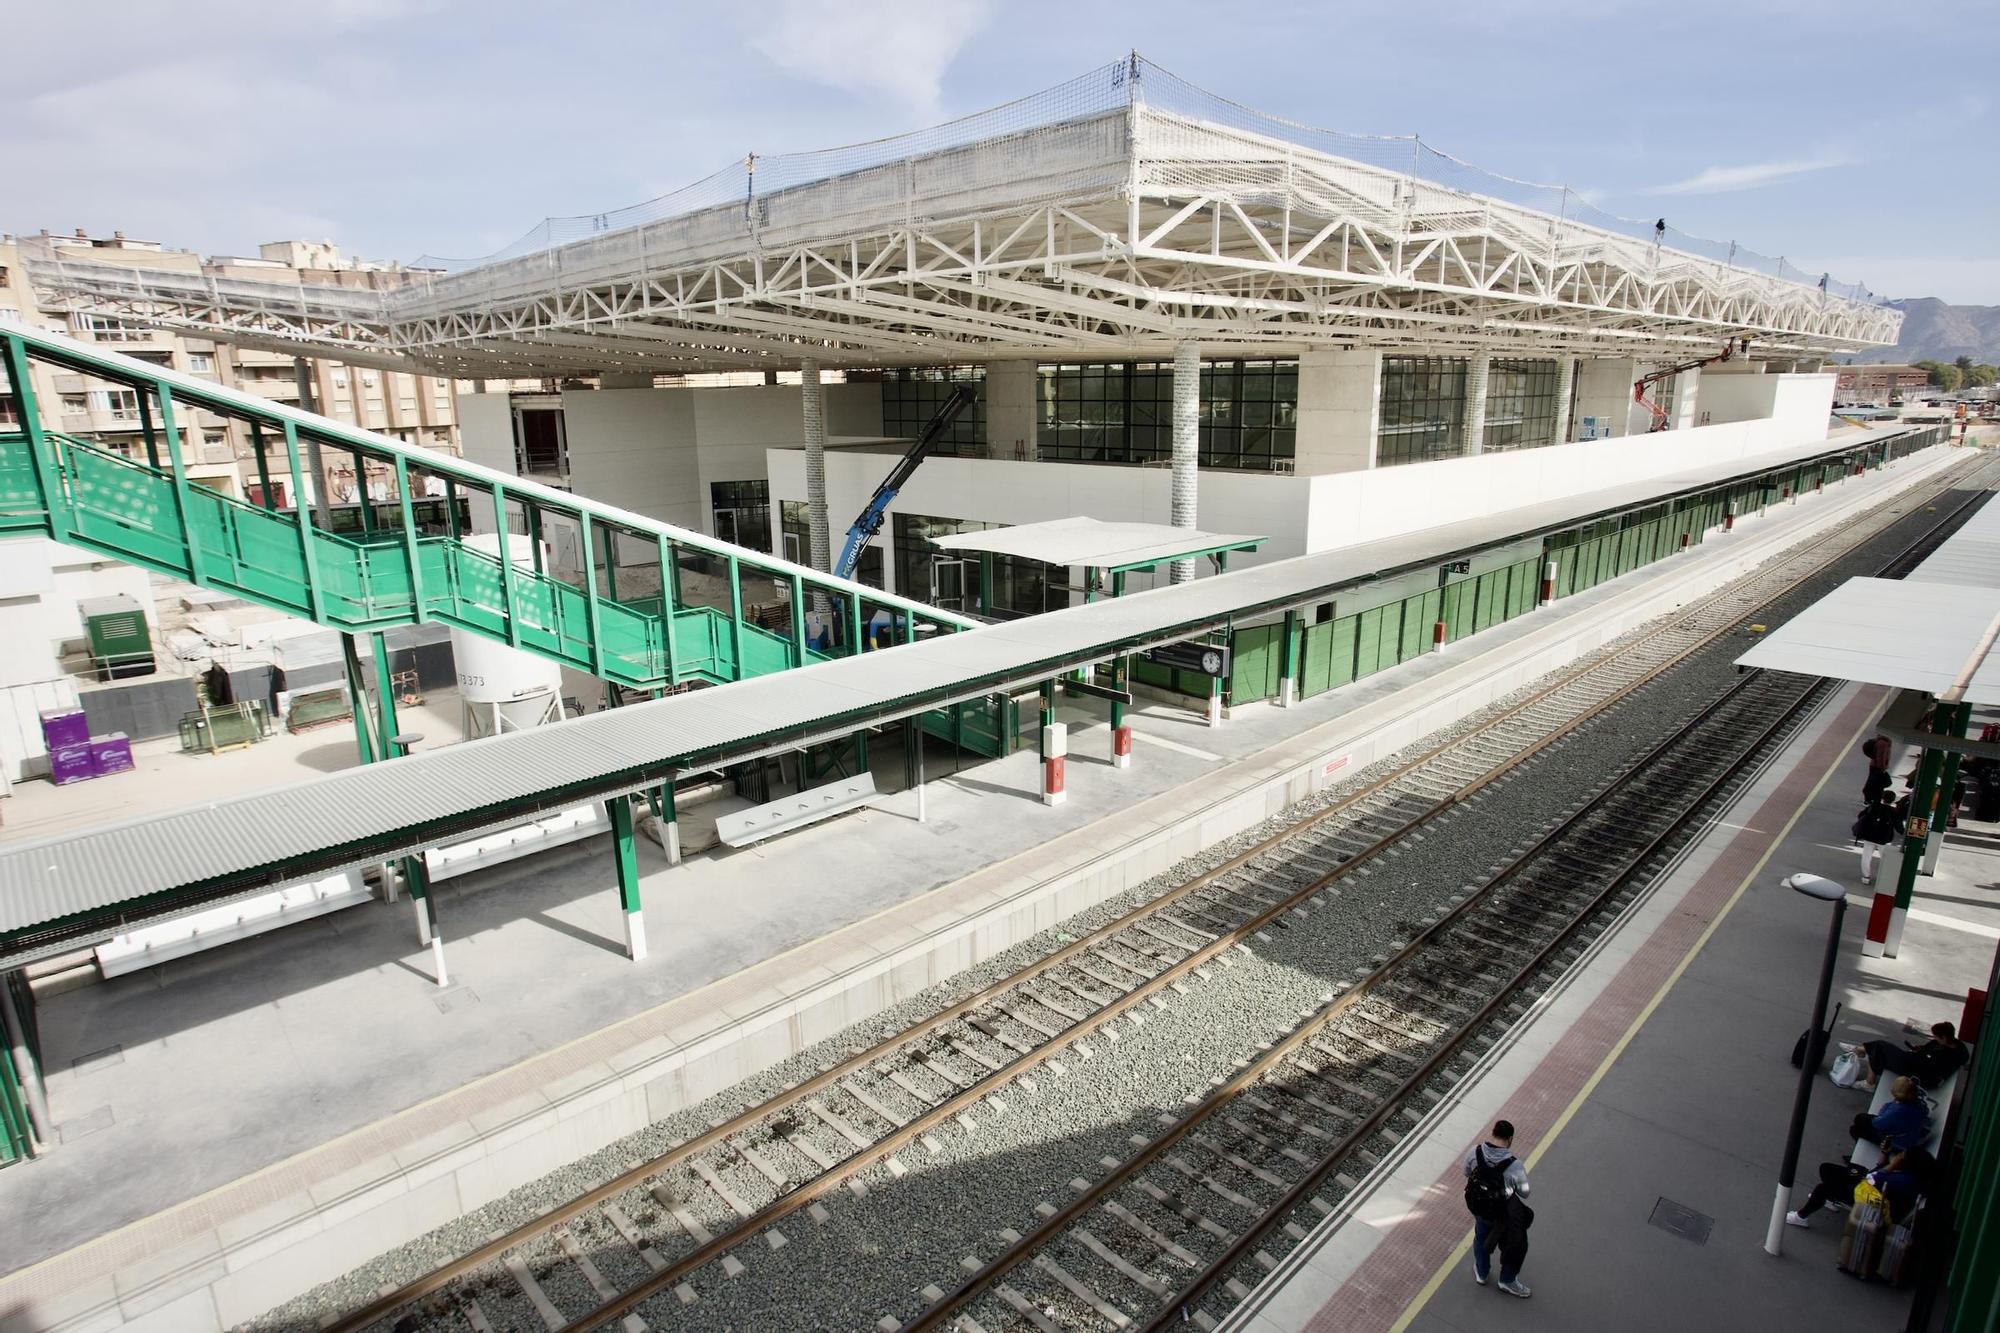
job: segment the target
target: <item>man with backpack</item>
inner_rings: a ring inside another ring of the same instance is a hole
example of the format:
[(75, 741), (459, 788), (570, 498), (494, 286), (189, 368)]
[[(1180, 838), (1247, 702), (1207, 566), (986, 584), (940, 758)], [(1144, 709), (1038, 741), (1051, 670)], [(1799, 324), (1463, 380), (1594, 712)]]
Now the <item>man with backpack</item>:
[(1861, 860), (1861, 883), (1865, 886), (1872, 886), (1885, 848), (1893, 842), (1901, 825), (1893, 799), (1884, 791), (1859, 812), (1851, 829)]
[(1489, 1139), (1473, 1149), (1464, 1163), (1466, 1205), (1474, 1218), (1473, 1261), (1475, 1282), (1487, 1285), (1492, 1251), (1499, 1247), (1501, 1264), (1497, 1287), (1502, 1291), (1526, 1299), (1531, 1289), (1517, 1279), (1527, 1248), (1527, 1230), (1534, 1216), (1524, 1200), (1531, 1190), (1524, 1165), (1511, 1153), (1514, 1128), (1509, 1120), (1498, 1120)]

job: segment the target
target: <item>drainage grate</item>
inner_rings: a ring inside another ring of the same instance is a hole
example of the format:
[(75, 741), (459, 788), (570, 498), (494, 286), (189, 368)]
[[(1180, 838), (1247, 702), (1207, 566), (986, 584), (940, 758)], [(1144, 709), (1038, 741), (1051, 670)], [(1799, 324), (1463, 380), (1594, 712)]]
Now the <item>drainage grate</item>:
[(117, 1044), (74, 1058), (71, 1064), (73, 1073), (80, 1075), (88, 1074), (123, 1063), (122, 1044)]
[(1649, 1224), (1699, 1245), (1705, 1245), (1714, 1224), (1714, 1219), (1664, 1197), (1659, 1197), (1649, 1219)]
[(453, 985), (435, 993), (433, 997), (434, 1003), (441, 1013), (449, 1013), (479, 1003), (479, 997), (469, 986)]

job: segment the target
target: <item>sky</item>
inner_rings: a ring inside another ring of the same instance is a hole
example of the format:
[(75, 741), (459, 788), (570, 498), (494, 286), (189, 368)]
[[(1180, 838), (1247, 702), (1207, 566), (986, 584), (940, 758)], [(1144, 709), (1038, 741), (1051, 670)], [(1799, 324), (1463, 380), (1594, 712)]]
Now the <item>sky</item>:
[(1407, 134), (1494, 173), (1569, 186), (1599, 207), (1760, 251), (1887, 295), (2000, 305), (2000, 118), (1990, 89), (2000, 35), (1988, 5), (1678, 0), (1489, 0), (1384, 4), (1153, 0), (762, 0), (761, 4), (616, 0), (531, 4), (500, 0), (214, 0), (176, 4), (71, 0), (61, 5), (10, 5), (0, 24), (11, 57), (0, 108), (0, 231), (112, 231), (212, 254), (252, 254), (264, 240), (329, 239), (366, 258), (475, 257), (512, 243), (547, 215), (601, 212), (664, 194), (745, 158), (855, 143), (939, 123), (1056, 85), (1132, 52), (1213, 93), (1304, 124), (1360, 133)]

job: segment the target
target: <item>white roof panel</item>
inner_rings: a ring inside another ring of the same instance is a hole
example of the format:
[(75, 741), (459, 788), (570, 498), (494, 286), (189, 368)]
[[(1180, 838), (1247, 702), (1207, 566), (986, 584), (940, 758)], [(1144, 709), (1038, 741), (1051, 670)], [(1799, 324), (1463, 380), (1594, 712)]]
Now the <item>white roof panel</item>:
[(1178, 558), (1192, 553), (1259, 544), (1268, 538), (1234, 534), (1220, 534), (1161, 524), (1105, 521), (1086, 516), (1075, 516), (1041, 522), (932, 538), (932, 544), (941, 549), (999, 554), (1028, 558), (1051, 564), (1099, 567), (1130, 567)]
[(2000, 661), (1994, 660), (1991, 630), (2000, 619), (2000, 593), (1992, 589), (1934, 582), (1856, 578), (1843, 584), (1773, 632), (1737, 660), (1740, 665), (1863, 682), (1939, 694), (1949, 690), (1969, 667), (1975, 667), (1965, 698), (1974, 703), (2000, 703)]

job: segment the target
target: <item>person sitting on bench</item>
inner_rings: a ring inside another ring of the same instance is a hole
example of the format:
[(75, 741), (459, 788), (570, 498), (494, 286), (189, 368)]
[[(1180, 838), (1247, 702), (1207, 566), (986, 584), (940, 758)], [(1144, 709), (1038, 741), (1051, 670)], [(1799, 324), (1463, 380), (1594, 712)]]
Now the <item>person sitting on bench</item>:
[(1857, 1087), (1872, 1090), (1878, 1077), (1884, 1073), (1911, 1076), (1926, 1090), (1934, 1089), (1968, 1063), (1968, 1052), (1965, 1044), (1957, 1039), (1954, 1025), (1948, 1021), (1934, 1024), (1931, 1029), (1932, 1039), (1920, 1046), (1906, 1044), (1899, 1048), (1884, 1040), (1872, 1040), (1858, 1047), (1866, 1063), (1867, 1073)]
[(1875, 1113), (1864, 1111), (1857, 1114), (1850, 1128), (1854, 1138), (1879, 1145), (1885, 1154), (1900, 1148), (1922, 1146), (1929, 1132), (1929, 1112), (1921, 1096), (1917, 1081), (1907, 1076), (1897, 1078), (1891, 1089), (1891, 1100)]
[(1808, 1228), (1810, 1215), (1825, 1205), (1843, 1210), (1852, 1204), (1857, 1185), (1865, 1178), (1871, 1180), (1883, 1195), (1888, 1215), (1897, 1221), (1908, 1218), (1927, 1183), (1933, 1159), (1922, 1147), (1895, 1152), (1884, 1165), (1871, 1173), (1847, 1161), (1822, 1163), (1819, 1168), (1820, 1183), (1814, 1186), (1804, 1203), (1786, 1216), (1787, 1225)]

